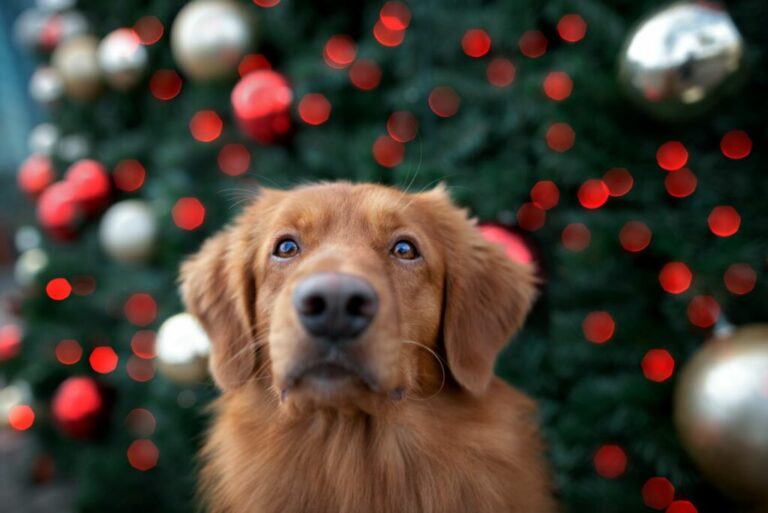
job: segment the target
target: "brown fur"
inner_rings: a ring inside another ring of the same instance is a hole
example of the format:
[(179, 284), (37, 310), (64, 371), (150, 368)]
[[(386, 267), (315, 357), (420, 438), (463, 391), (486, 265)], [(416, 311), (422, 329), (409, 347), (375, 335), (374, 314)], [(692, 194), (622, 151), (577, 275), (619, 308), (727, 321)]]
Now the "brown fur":
[[(535, 292), (532, 269), (508, 261), (502, 250), (485, 242), (464, 212), (453, 206), (442, 187), (426, 193), (408, 194), (382, 186), (339, 183), (309, 186), (289, 191), (266, 190), (231, 226), (209, 240), (182, 268), (182, 291), (188, 310), (199, 318), (213, 340), (211, 371), (223, 394), (216, 406), (216, 419), (203, 453), (202, 490), (211, 513), (497, 513), (501, 512), (542, 513), (555, 511), (532, 401), (492, 375), (497, 353), (523, 322)], [(330, 395), (306, 385), (291, 385), (290, 372), (318, 355), (317, 343), (304, 332), (290, 303), (291, 291), (304, 277), (320, 271), (344, 272), (366, 278), (377, 292), (381, 306), (372, 324), (345, 353), (359, 370), (360, 380)], [(389, 254), (393, 244), (404, 237), (416, 244), (424, 258), (404, 263)], [(301, 254), (287, 262), (271, 257), (275, 244), (288, 234), (302, 245)]]

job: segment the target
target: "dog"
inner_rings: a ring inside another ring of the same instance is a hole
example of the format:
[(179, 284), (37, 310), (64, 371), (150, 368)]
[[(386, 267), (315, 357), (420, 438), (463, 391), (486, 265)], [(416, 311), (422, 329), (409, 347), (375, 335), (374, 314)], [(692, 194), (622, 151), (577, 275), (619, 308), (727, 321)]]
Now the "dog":
[(340, 183), (313, 184), (287, 191), (264, 189), (232, 224), (205, 242), (199, 251), (184, 262), (180, 272), (181, 291), (187, 310), (198, 318), (212, 340), (210, 371), (222, 394), (214, 406), (214, 422), (201, 455), (201, 496), (211, 513), (548, 513), (556, 510), (533, 401), (493, 375), (496, 354), (523, 323), (536, 292), (535, 270), (507, 259), (502, 249), (485, 241), (466, 211), (455, 207), (443, 185), (422, 193), (407, 193), (384, 185)]

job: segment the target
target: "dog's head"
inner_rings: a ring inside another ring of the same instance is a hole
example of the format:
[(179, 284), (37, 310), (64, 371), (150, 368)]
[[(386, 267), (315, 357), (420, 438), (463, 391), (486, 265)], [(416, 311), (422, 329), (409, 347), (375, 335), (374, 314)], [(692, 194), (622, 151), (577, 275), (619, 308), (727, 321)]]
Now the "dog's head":
[(258, 197), (232, 225), (207, 241), (198, 253), (184, 263), (181, 274), (183, 299), (189, 311), (199, 318), (212, 340), (211, 370), (216, 383), (226, 391), (247, 385), (271, 387), (284, 403), (296, 406), (357, 407), (368, 409), (409, 394), (434, 394), (446, 379), (473, 394), (482, 394), (491, 380), (496, 354), (524, 320), (534, 294), (534, 278), (531, 268), (511, 262), (499, 248), (486, 242), (463, 210), (454, 207), (442, 186), (426, 193), (410, 194), (385, 186), (340, 183), (308, 186), (289, 191), (263, 189)]

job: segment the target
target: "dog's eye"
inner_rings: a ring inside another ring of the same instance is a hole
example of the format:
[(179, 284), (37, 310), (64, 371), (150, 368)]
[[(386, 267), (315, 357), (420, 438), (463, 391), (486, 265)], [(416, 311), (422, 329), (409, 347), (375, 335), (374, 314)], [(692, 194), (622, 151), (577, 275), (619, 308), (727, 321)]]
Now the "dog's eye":
[(298, 243), (294, 240), (289, 238), (285, 238), (278, 242), (273, 253), (274, 256), (281, 258), (290, 258), (295, 256), (299, 253), (300, 249)]
[(399, 240), (401, 241), (396, 242), (391, 251), (394, 256), (400, 259), (405, 260), (412, 260), (418, 258), (419, 254), (415, 246), (410, 242), (403, 240)]

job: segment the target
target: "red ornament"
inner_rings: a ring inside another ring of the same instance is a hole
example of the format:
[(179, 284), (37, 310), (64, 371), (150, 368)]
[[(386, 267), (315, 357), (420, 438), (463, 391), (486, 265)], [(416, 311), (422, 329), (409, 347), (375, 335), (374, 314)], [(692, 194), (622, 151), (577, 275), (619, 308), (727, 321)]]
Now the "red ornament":
[(680, 500), (672, 502), (670, 506), (667, 508), (666, 513), (698, 513), (697, 509), (691, 502), (687, 501)]
[(113, 171), (113, 178), (117, 188), (125, 192), (133, 192), (141, 188), (145, 180), (146, 175), (146, 171), (143, 165), (138, 160), (131, 159), (127, 160), (123, 160), (118, 163)]
[(223, 128), (223, 122), (220, 116), (215, 111), (207, 110), (196, 112), (190, 121), (189, 128), (193, 138), (200, 142), (209, 143), (217, 139), (221, 135)]
[(631, 252), (639, 252), (643, 250), (650, 244), (652, 236), (652, 232), (645, 223), (638, 221), (629, 221), (621, 228), (619, 235), (620, 243), (625, 250)]
[(720, 145), (722, 153), (728, 158), (736, 160), (745, 158), (751, 153), (752, 147), (752, 141), (748, 134), (741, 130), (731, 130), (724, 135), (721, 141)]
[(245, 146), (237, 143), (225, 145), (219, 152), (217, 160), (219, 167), (223, 173), (232, 176), (239, 176), (247, 172), (251, 163), (251, 154)]
[(671, 377), (674, 371), (675, 364), (675, 360), (667, 350), (661, 349), (651, 349), (646, 354), (642, 360), (641, 367), (644, 375), (648, 380), (656, 382), (661, 382), (665, 381)]
[(394, 0), (386, 2), (380, 11), (379, 17), (382, 24), (387, 28), (394, 31), (403, 31), (408, 27), (411, 19), (411, 13), (408, 7), (401, 2)]
[(114, 349), (108, 346), (100, 346), (93, 349), (89, 358), (89, 363), (94, 371), (101, 374), (107, 374), (112, 372), (116, 369), (119, 359), (117, 354)]
[(466, 32), (463, 37), (461, 43), (464, 53), (469, 56), (475, 58), (479, 58), (485, 55), (490, 51), (491, 45), (491, 39), (487, 32), (483, 29), (471, 29)]
[(67, 171), (65, 177), (65, 181), (71, 184), (74, 188), (76, 199), (84, 211), (88, 215), (93, 215), (97, 213), (107, 206), (109, 198), (111, 186), (108, 172), (102, 164), (94, 160), (88, 159), (83, 159), (72, 164)]
[(729, 292), (738, 295), (745, 295), (752, 291), (755, 287), (757, 279), (757, 275), (753, 268), (748, 264), (744, 263), (737, 263), (729, 266), (724, 275), (724, 282)]
[(373, 157), (378, 164), (384, 167), (391, 168), (400, 164), (404, 158), (405, 152), (405, 146), (388, 135), (382, 135), (377, 138), (374, 143), (372, 149)]
[(558, 187), (554, 182), (547, 180), (543, 180), (536, 183), (531, 190), (531, 199), (536, 206), (544, 210), (548, 210), (555, 207), (559, 202), (560, 195)]
[(571, 95), (573, 87), (573, 81), (567, 73), (559, 71), (553, 71), (546, 76), (543, 83), (543, 88), (546, 95), (551, 99), (557, 101), (561, 101), (567, 98)]
[(66, 240), (72, 238), (76, 232), (76, 228), (83, 216), (82, 206), (77, 200), (76, 187), (68, 181), (54, 183), (41, 194), (37, 206), (37, 217), (40, 224), (52, 237), (61, 240)]
[(666, 190), (670, 196), (677, 198), (683, 198), (691, 195), (696, 190), (697, 184), (697, 179), (693, 172), (688, 168), (683, 168), (667, 175), (664, 182)]
[(632, 189), (634, 182), (633, 178), (629, 171), (623, 168), (613, 168), (606, 172), (603, 178), (604, 182), (608, 188), (609, 195), (613, 197), (620, 197), (625, 195)]
[(741, 217), (733, 206), (718, 206), (713, 209), (708, 217), (708, 224), (711, 232), (720, 237), (729, 237), (738, 232), (741, 221)]
[(405, 35), (405, 30), (394, 30), (389, 28), (380, 20), (374, 25), (373, 32), (375, 38), (382, 46), (389, 47), (394, 47), (398, 46), (403, 42)]
[(268, 70), (272, 68), (271, 64), (266, 57), (260, 54), (248, 54), (242, 58), (238, 66), (238, 73), (240, 77), (242, 77), (253, 71), (264, 69)]
[(666, 171), (675, 171), (681, 169), (688, 162), (688, 151), (682, 143), (678, 141), (670, 141), (661, 145), (657, 151), (656, 158), (659, 166)]
[(522, 54), (530, 58), (537, 58), (542, 56), (546, 51), (548, 45), (548, 41), (542, 32), (534, 30), (530, 30), (523, 33), (519, 41), (519, 47)]
[(642, 494), (645, 505), (653, 509), (662, 510), (668, 507), (674, 499), (675, 489), (671, 482), (667, 479), (662, 477), (654, 477), (647, 480), (642, 489)]
[(144, 327), (154, 322), (157, 314), (157, 303), (151, 295), (146, 293), (135, 293), (129, 297), (124, 306), (124, 312), (127, 319), (133, 324), (142, 327)]
[(588, 227), (582, 223), (573, 223), (566, 226), (563, 230), (561, 236), (561, 240), (564, 247), (570, 251), (574, 252), (578, 252), (582, 251), (588, 247), (591, 241), (591, 233)]
[(353, 39), (347, 35), (340, 34), (332, 36), (327, 42), (323, 51), (323, 56), (327, 65), (335, 69), (342, 69), (348, 67), (355, 60), (357, 53), (357, 46)]
[(140, 471), (147, 471), (155, 467), (159, 458), (159, 450), (151, 440), (141, 439), (133, 442), (129, 447), (127, 451), (127, 457), (129, 462), (132, 467)]
[(589, 341), (596, 344), (603, 344), (607, 342), (613, 337), (615, 330), (615, 322), (610, 314), (604, 311), (596, 311), (588, 314), (585, 318), (582, 324), (582, 328), (585, 338)]
[(565, 14), (559, 21), (557, 25), (557, 30), (560, 38), (569, 43), (574, 43), (579, 41), (584, 38), (587, 28), (587, 24), (581, 16), (577, 14)]
[(203, 223), (205, 219), (205, 215), (206, 211), (204, 205), (197, 198), (191, 197), (187, 197), (178, 199), (172, 210), (172, 217), (176, 225), (181, 229), (189, 231), (199, 228)]
[(73, 438), (89, 438), (97, 432), (103, 420), (105, 409), (104, 398), (102, 392), (97, 384), (91, 377), (71, 377), (62, 382), (53, 397), (51, 406), (53, 418), (61, 431)]
[(603, 180), (595, 179), (589, 179), (581, 185), (577, 193), (579, 202), (584, 208), (591, 209), (595, 209), (599, 208), (605, 204), (609, 197), (609, 190), (605, 183)]
[(375, 61), (368, 59), (359, 59), (349, 68), (349, 77), (352, 84), (359, 89), (365, 91), (375, 89), (381, 81), (382, 73), (381, 69)]
[(519, 226), (524, 229), (530, 231), (536, 231), (543, 227), (546, 221), (546, 211), (533, 203), (524, 203), (517, 211), (516, 215)]
[(708, 328), (713, 326), (718, 320), (720, 313), (720, 307), (718, 303), (712, 296), (703, 295), (693, 297), (688, 306), (687, 313), (689, 320), (693, 325), (702, 328)]
[(169, 101), (176, 97), (181, 92), (183, 81), (176, 71), (169, 69), (160, 69), (153, 74), (150, 80), (150, 91), (155, 98), (162, 101)]
[(692, 274), (687, 265), (681, 262), (670, 262), (663, 267), (659, 275), (659, 281), (663, 289), (670, 294), (680, 294), (686, 291), (690, 287), (692, 279)]
[(43, 155), (32, 155), (23, 162), (19, 170), (17, 179), (19, 188), (25, 193), (34, 198), (40, 195), (54, 180), (54, 169), (50, 157)]
[(58, 361), (64, 365), (73, 365), (79, 362), (82, 356), (82, 348), (76, 340), (70, 339), (60, 340), (55, 349), (55, 354)]
[(319, 93), (308, 93), (300, 101), (298, 105), (298, 112), (301, 119), (306, 123), (310, 125), (320, 125), (324, 123), (329, 119), (331, 111), (331, 105), (325, 96)]
[(487, 241), (500, 246), (504, 248), (507, 256), (513, 261), (524, 264), (530, 264), (535, 260), (532, 251), (521, 236), (500, 226), (491, 224), (483, 224), (478, 226), (478, 229)]
[(56, 301), (62, 301), (68, 298), (72, 292), (72, 287), (68, 280), (64, 278), (59, 277), (50, 280), (46, 286), (46, 294), (52, 299)]
[(600, 447), (595, 453), (593, 458), (593, 462), (596, 470), (599, 475), (607, 479), (614, 479), (621, 476), (626, 471), (627, 463), (627, 457), (625, 452), (620, 446), (613, 444), (607, 444)]
[(413, 114), (407, 111), (398, 111), (391, 114), (386, 125), (389, 135), (395, 140), (402, 143), (410, 142), (416, 137), (418, 130), (418, 122)]
[(290, 111), (293, 98), (293, 92), (287, 80), (282, 74), (269, 70), (259, 70), (248, 74), (239, 81), (232, 92), (231, 98), (234, 114), (243, 132), (247, 135), (264, 144), (269, 144), (277, 142), (285, 138), (291, 128)]
[(13, 406), (10, 410), (7, 417), (8, 423), (11, 427), (19, 431), (24, 431), (28, 429), (33, 425), (35, 418), (34, 412), (30, 406), (24, 404)]
[(22, 332), (18, 325), (12, 324), (8, 324), (0, 327), (0, 363), (9, 360), (17, 355), (21, 351)]
[(164, 27), (161, 21), (156, 16), (146, 15), (138, 19), (133, 28), (140, 40), (141, 44), (146, 45), (151, 45), (158, 42), (164, 34)]

